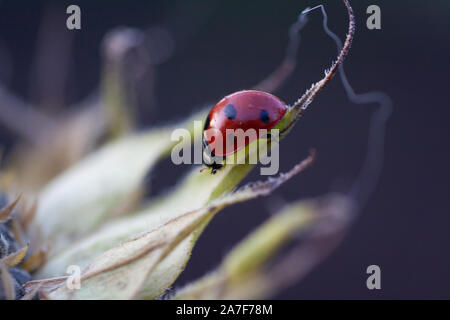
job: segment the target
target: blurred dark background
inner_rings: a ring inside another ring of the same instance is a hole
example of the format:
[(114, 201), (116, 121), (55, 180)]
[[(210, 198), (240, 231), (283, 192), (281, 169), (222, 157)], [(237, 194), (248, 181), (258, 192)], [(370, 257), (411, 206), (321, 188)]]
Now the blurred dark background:
[[(352, 1), (356, 17), (357, 29), (354, 44), (345, 64), (348, 77), (356, 92), (382, 90), (394, 100), (394, 111), (387, 127), (385, 163), (378, 187), (342, 244), (330, 257), (303, 280), (276, 297), (286, 299), (333, 299), (360, 298), (369, 299), (450, 298), (450, 280), (449, 139), (450, 3), (446, 1)], [(329, 27), (343, 39), (347, 28), (346, 12), (341, 1), (97, 1), (0, 1), (0, 81), (14, 94), (39, 106), (47, 98), (42, 92), (53, 94), (65, 105), (76, 104), (98, 88), (101, 66), (100, 44), (107, 31), (118, 26), (129, 26), (145, 29), (158, 26), (166, 29), (173, 38), (175, 45), (170, 59), (158, 65), (155, 85), (157, 105), (147, 111), (145, 95), (140, 99), (139, 124), (143, 127), (184, 118), (208, 102), (215, 102), (228, 93), (252, 87), (270, 73), (284, 56), (289, 27), (304, 8), (324, 4), (329, 15)], [(313, 167), (283, 186), (270, 197), (233, 206), (218, 214), (201, 237), (186, 269), (174, 286), (182, 285), (214, 268), (229, 249), (285, 202), (324, 194), (330, 191), (345, 191), (357, 175), (365, 155), (369, 119), (377, 105), (356, 105), (348, 101), (339, 78), (335, 79), (318, 97), (290, 135), (281, 144), (281, 172), (286, 171), (303, 158), (311, 147), (317, 148), (318, 158)], [(276, 94), (288, 103), (292, 103), (315, 81), (319, 80), (336, 55), (335, 44), (324, 34), (320, 12), (310, 13), (310, 22), (303, 30), (296, 71)], [(169, 160), (161, 164), (152, 178), (160, 190), (170, 186), (187, 167), (175, 167)], [(66, 30), (66, 8), (70, 3), (81, 6), (81, 30)], [(382, 30), (368, 30), (366, 8), (373, 3), (381, 7)], [(381, 267), (381, 290), (368, 290), (366, 268), (373, 263)], [(39, 78), (38, 52), (51, 57), (46, 80)], [(9, 149), (17, 136), (1, 124), (0, 129), (0, 144)], [(43, 22), (52, 35), (46, 47), (42, 48)], [(259, 170), (254, 170), (246, 181), (258, 180)]]

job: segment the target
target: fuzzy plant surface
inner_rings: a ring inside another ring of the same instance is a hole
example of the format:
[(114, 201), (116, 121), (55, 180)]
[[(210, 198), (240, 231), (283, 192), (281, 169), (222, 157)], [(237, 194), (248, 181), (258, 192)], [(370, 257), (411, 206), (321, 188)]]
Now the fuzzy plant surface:
[(23, 286), (27, 282), (31, 280), (30, 274), (25, 270), (17, 266), (22, 260), (27, 250), (28, 245), (21, 248), (20, 241), (15, 233), (14, 227), (13, 214), (15, 214), (14, 209), (18, 201), (18, 199), (9, 204), (7, 196), (3, 193), (0, 192), (0, 266), (1, 278), (0, 285), (0, 300), (11, 299), (18, 299), (23, 297), (25, 293)]
[[(1, 171), (0, 183), (9, 194), (22, 193), (22, 200), (9, 202), (1, 197), (0, 252), (1, 281), (0, 298), (83, 299), (217, 299), (268, 298), (304, 276), (338, 244), (349, 222), (347, 217), (355, 203), (348, 195), (340, 194), (325, 195), (288, 204), (231, 249), (215, 270), (186, 286), (166, 294), (185, 267), (202, 232), (214, 216), (226, 207), (268, 195), (312, 164), (316, 155), (313, 151), (289, 171), (278, 176), (239, 187), (240, 183), (256, 165), (227, 163), (215, 174), (196, 165), (162, 196), (143, 200), (143, 183), (159, 162), (169, 157), (173, 147), (180, 142), (171, 140), (171, 133), (178, 128), (186, 128), (198, 142), (202, 136), (194, 131), (194, 120), (205, 120), (210, 106), (177, 123), (168, 124), (138, 132), (134, 131), (132, 115), (128, 113), (128, 102), (122, 85), (120, 57), (124, 52), (113, 49), (126, 38), (126, 47), (132, 47), (139, 38), (137, 30), (117, 30), (108, 37), (102, 87), (103, 98), (76, 114), (52, 121), (51, 131), (42, 133), (48, 143), (34, 148), (18, 147)], [(232, 156), (244, 159), (252, 157), (260, 145), (269, 148), (281, 142), (294, 126), (321, 89), (332, 79), (348, 53), (355, 29), (352, 10), (348, 2), (344, 0), (349, 18), (348, 34), (342, 49), (321, 80), (315, 83), (292, 105), (287, 106), (287, 112), (274, 129), (280, 129), (279, 139), (262, 137)], [(256, 88), (272, 92), (296, 66), (292, 48), (279, 68)], [(79, 268), (79, 287), (73, 288), (74, 277), (66, 273), (70, 265)], [(291, 31), (292, 39), (305, 23), (306, 13), (302, 13)], [(280, 257), (278, 252), (292, 240), (295, 244), (292, 250)], [(23, 203), (15, 215), (11, 214), (18, 201)], [(17, 225), (13, 233), (11, 219)]]

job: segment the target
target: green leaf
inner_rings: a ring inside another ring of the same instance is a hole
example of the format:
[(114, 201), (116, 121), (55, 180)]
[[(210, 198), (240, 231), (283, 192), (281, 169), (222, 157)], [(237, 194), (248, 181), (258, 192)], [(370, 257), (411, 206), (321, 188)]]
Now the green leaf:
[(46, 293), (47, 297), (55, 299), (100, 299), (129, 299), (137, 297), (154, 298), (160, 296), (177, 277), (188, 259), (193, 246), (202, 227), (207, 224), (216, 212), (228, 205), (268, 194), (283, 183), (302, 170), (312, 162), (312, 156), (295, 167), (289, 172), (276, 178), (272, 178), (264, 182), (253, 184), (224, 195), (210, 202), (207, 206), (179, 215), (156, 227), (130, 240), (116, 246), (102, 254), (82, 271), (81, 290), (72, 290), (63, 285), (50, 293)]
[(180, 124), (167, 126), (128, 136), (109, 143), (51, 181), (41, 192), (38, 197), (39, 205), (34, 219), (30, 227), (31, 232), (34, 232), (34, 238), (45, 239), (45, 243), (49, 248), (50, 257), (77, 239), (89, 233), (101, 225), (117, 208), (125, 203), (140, 187), (147, 172), (161, 159), (167, 156), (172, 148), (177, 142), (170, 139), (171, 133), (175, 128), (186, 127), (191, 130), (193, 119), (203, 118), (204, 113), (202, 112)]

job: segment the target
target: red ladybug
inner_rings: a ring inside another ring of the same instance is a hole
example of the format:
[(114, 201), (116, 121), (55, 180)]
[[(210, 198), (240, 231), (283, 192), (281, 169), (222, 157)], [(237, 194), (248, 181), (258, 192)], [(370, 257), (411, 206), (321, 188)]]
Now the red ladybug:
[[(259, 129), (271, 130), (282, 118), (286, 112), (287, 108), (286, 104), (279, 98), (271, 94), (265, 92), (254, 90), (245, 90), (236, 92), (225, 97), (221, 100), (212, 108), (207, 117), (205, 122), (203, 134), (203, 144), (204, 148), (203, 157), (205, 165), (212, 168), (212, 174), (222, 167), (222, 157), (229, 155), (243, 148), (256, 139), (248, 136), (243, 141), (227, 133), (226, 130), (231, 129), (235, 130), (240, 129), (244, 131), (251, 129), (256, 130), (258, 139), (260, 134)], [(216, 143), (215, 147), (211, 148), (211, 145), (215, 140), (214, 132), (220, 132), (223, 139), (223, 145)]]

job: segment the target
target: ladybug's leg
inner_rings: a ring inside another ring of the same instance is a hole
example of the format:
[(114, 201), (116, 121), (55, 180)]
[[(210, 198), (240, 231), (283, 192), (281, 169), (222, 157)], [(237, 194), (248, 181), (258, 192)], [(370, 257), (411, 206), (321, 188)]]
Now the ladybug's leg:
[(224, 166), (221, 164), (213, 163), (211, 167), (212, 167), (211, 174), (215, 174), (216, 173), (218, 169), (222, 168)]

